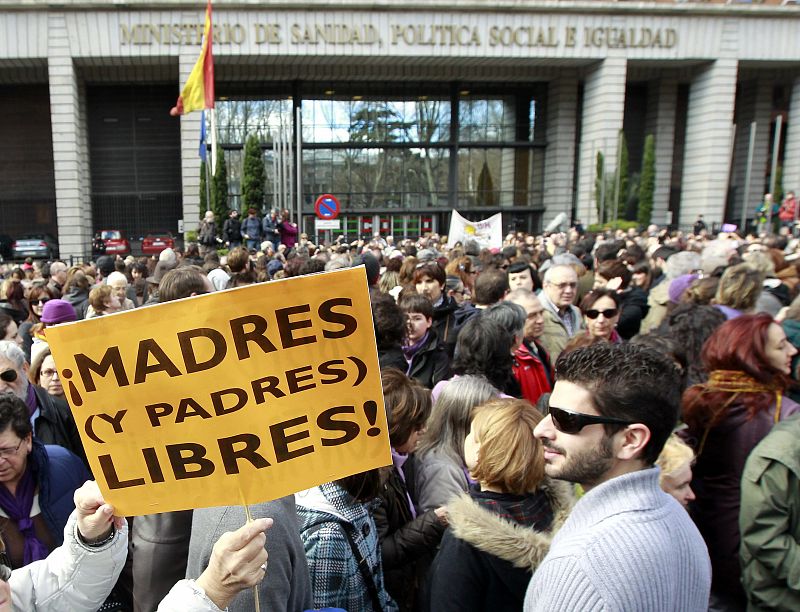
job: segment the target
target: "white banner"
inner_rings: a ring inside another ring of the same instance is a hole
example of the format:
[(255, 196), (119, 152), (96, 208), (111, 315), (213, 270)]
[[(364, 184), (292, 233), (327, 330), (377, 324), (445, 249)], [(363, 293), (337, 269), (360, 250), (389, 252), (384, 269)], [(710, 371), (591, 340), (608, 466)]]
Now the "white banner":
[(447, 247), (452, 247), (458, 242), (464, 243), (468, 240), (474, 240), (483, 248), (502, 248), (502, 213), (498, 213), (486, 219), (474, 222), (466, 219), (455, 210), (452, 211)]

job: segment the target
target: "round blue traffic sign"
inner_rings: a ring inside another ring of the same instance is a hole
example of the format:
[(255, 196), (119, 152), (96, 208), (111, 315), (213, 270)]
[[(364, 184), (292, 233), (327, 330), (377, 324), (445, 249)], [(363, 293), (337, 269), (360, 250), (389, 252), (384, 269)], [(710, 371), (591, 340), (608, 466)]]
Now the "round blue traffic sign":
[(317, 199), (315, 203), (315, 211), (318, 219), (325, 220), (336, 220), (340, 212), (340, 204), (338, 200), (334, 195), (328, 194), (322, 194)]

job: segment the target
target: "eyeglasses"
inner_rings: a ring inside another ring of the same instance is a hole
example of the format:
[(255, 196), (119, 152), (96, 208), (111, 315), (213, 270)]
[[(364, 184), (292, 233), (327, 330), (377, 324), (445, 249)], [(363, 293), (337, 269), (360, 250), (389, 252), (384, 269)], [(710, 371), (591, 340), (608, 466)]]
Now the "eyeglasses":
[(614, 308), (615, 309), (606, 309), (602, 310), (590, 309), (585, 312), (586, 317), (593, 320), (598, 318), (602, 314), (604, 318), (609, 319), (615, 317), (618, 313), (618, 309)]
[(568, 282), (556, 283), (548, 282), (549, 285), (556, 287), (559, 291), (563, 291), (568, 288), (573, 289), (577, 289), (577, 282)]
[(0, 380), (9, 383), (13, 382), (17, 379), (18, 375), (16, 370), (10, 369), (12, 370), (7, 370), (0, 373)]
[(49, 298), (41, 298), (37, 299), (31, 300), (31, 305), (43, 305), (51, 299)]
[(16, 455), (20, 448), (22, 443), (24, 442), (24, 439), (21, 439), (16, 447), (12, 448), (10, 447), (4, 448), (0, 448), (0, 458), (7, 458)]
[(51, 378), (57, 375), (58, 373), (56, 369), (45, 369), (40, 371), (40, 376), (44, 377)]
[(552, 406), (549, 406), (549, 413), (557, 430), (563, 433), (573, 435), (581, 431), (585, 426), (595, 424), (607, 424), (630, 425), (631, 421), (610, 417), (597, 416), (574, 412)]

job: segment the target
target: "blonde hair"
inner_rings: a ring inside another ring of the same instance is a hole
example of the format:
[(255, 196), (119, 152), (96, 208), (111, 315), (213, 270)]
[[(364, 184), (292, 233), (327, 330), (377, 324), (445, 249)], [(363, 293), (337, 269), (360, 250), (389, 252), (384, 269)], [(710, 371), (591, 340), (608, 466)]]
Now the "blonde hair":
[(660, 480), (660, 484), (663, 484), (664, 479), (672, 475), (686, 465), (691, 465), (695, 459), (694, 451), (683, 440), (673, 433), (667, 440), (656, 462), (661, 469)]
[(544, 458), (541, 443), (533, 435), (534, 428), (543, 418), (540, 412), (527, 400), (505, 399), (493, 399), (474, 408), (472, 414), (472, 432), (476, 441), (480, 443), (476, 465), (472, 471), (472, 476), (480, 482), (498, 488), (503, 492), (519, 495), (534, 492), (544, 478)]
[(756, 269), (747, 263), (742, 263), (727, 268), (720, 279), (714, 302), (720, 305), (724, 305), (745, 312), (752, 310), (755, 306), (763, 287), (764, 275)]

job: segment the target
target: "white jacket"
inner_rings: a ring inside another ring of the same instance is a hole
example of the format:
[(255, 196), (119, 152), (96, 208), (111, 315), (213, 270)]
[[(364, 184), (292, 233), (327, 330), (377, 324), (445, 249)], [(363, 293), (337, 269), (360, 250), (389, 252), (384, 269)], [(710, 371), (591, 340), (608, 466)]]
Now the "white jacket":
[(65, 528), (63, 545), (55, 549), (47, 558), (13, 570), (9, 582), (11, 589), (13, 610), (23, 612), (95, 612), (103, 603), (117, 581), (127, 558), (128, 528), (126, 524), (107, 545), (97, 548), (90, 548), (81, 543), (77, 536), (76, 514), (73, 510)]

